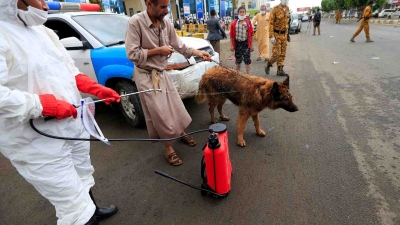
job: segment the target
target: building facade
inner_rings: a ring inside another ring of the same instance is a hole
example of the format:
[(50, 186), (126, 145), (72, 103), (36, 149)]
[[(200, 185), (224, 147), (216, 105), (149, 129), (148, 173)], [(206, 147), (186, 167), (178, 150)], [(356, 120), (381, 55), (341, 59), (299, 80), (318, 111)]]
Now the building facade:
[[(234, 13), (232, 2), (232, 0), (170, 0), (170, 11), (173, 19), (177, 19), (179, 17), (206, 18), (210, 18), (210, 10), (215, 10), (220, 18), (227, 17), (232, 17)], [(145, 0), (102, 0), (102, 4), (106, 12), (110, 12), (132, 16), (137, 13), (144, 11), (146, 9)], [(265, 4), (272, 0), (237, 0), (237, 7), (244, 6), (247, 11), (258, 10), (261, 5)], [(46, 1), (68, 2), (89, 3), (89, 0), (48, 0)]]

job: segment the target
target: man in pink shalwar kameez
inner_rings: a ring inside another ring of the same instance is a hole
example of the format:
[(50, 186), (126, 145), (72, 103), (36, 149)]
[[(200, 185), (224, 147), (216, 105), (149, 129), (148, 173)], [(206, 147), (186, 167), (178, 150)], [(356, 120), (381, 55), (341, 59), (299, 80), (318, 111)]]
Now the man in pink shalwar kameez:
[[(158, 92), (144, 93), (140, 94), (141, 102), (146, 120), (147, 127), (150, 138), (170, 138), (186, 134), (184, 131), (191, 122), (191, 118), (186, 109), (176, 89), (166, 71), (167, 63), (167, 58), (175, 49), (189, 59), (193, 55), (200, 56), (204, 60), (210, 61), (211, 57), (208, 53), (193, 49), (186, 46), (177, 35), (171, 23), (165, 17), (168, 13), (169, 0), (146, 0), (147, 10), (133, 16), (129, 21), (126, 37), (126, 48), (128, 58), (135, 63), (134, 80), (139, 91), (155, 88), (161, 88), (163, 92)], [(164, 142), (166, 151), (165, 156), (169, 163), (176, 166), (182, 164), (182, 161), (171, 146), (172, 142)], [(197, 143), (193, 137), (186, 136), (181, 140), (190, 146), (194, 146)]]

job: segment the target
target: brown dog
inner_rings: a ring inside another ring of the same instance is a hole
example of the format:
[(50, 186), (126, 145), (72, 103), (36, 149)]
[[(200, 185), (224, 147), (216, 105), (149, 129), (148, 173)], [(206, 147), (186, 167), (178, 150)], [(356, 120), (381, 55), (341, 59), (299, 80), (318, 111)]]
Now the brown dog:
[(227, 98), (239, 107), (239, 112), (237, 128), (238, 130), (237, 145), (243, 147), (247, 144), (244, 139), (244, 132), (247, 121), (251, 115), (253, 119), (257, 135), (264, 137), (267, 133), (260, 128), (259, 112), (266, 108), (274, 110), (280, 108), (290, 112), (298, 111), (298, 107), (292, 102), (292, 96), (289, 91), (289, 77), (282, 83), (280, 83), (260, 77), (247, 75), (234, 70), (217, 66), (207, 71), (203, 76), (199, 85), (199, 92), (196, 97), (197, 102), (201, 102), (208, 101), (211, 119), (211, 123), (217, 123), (218, 121), (213, 113), (216, 106), (222, 120), (227, 121), (231, 120), (222, 112), (222, 107)]

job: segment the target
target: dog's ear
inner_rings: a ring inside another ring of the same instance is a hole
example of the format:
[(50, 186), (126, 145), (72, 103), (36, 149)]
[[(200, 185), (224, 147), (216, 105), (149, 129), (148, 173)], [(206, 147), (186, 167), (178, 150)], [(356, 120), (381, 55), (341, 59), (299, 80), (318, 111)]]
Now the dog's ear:
[(279, 101), (280, 99), (280, 97), (279, 86), (277, 82), (275, 82), (273, 83), (272, 92), (272, 96), (274, 101)]
[(288, 75), (287, 78), (283, 81), (283, 85), (287, 87), (289, 90), (289, 81), (290, 79)]

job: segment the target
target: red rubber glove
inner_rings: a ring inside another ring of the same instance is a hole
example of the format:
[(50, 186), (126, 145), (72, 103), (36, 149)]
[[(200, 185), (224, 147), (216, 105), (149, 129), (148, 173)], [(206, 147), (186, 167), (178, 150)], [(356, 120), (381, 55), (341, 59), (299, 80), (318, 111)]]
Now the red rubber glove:
[(71, 104), (67, 102), (61, 100), (57, 100), (54, 95), (50, 94), (44, 94), (39, 96), (43, 109), (42, 114), (43, 116), (54, 117), (59, 120), (62, 119), (70, 117), (77, 118), (77, 112), (75, 107)]
[(76, 76), (75, 77), (76, 83), (79, 91), (89, 94), (97, 96), (100, 100), (105, 99), (105, 102), (107, 105), (113, 102), (120, 102), (120, 97), (118, 93), (111, 89), (103, 86), (96, 82), (91, 78), (84, 74), (80, 74)]

